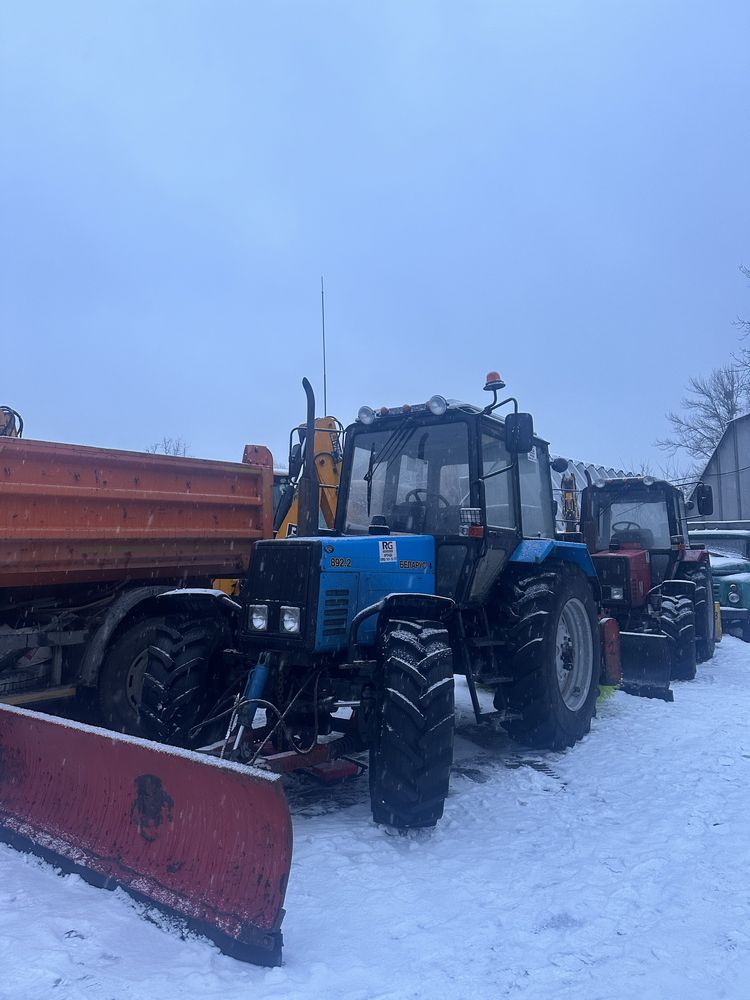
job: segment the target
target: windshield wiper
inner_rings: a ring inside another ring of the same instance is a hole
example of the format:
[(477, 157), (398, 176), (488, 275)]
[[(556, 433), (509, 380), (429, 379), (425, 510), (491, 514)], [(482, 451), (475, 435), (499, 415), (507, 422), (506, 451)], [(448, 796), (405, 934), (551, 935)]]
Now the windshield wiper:
[(373, 442), (370, 451), (370, 457), (368, 465), (368, 470), (363, 479), (367, 482), (367, 515), (370, 516), (372, 491), (372, 481), (374, 470), (375, 442)]
[(383, 462), (387, 461), (399, 454), (415, 430), (414, 422), (410, 420), (393, 431), (377, 455), (377, 460), (375, 454), (375, 441), (371, 447), (370, 458), (367, 472), (363, 478), (367, 483), (367, 514), (369, 518), (371, 510), (372, 485), (374, 474)]

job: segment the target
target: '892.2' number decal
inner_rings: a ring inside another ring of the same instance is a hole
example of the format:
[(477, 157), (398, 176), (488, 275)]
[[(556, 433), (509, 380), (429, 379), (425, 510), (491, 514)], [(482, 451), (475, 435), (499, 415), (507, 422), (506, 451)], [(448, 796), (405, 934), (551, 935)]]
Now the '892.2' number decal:
[(352, 559), (347, 557), (334, 557), (332, 556), (330, 560), (331, 568), (352, 568)]

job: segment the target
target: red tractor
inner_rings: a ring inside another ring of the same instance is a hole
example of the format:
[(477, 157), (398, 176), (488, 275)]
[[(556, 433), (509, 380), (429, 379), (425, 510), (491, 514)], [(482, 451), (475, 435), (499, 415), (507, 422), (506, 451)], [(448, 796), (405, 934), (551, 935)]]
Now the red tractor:
[[(591, 552), (601, 586), (603, 611), (618, 622), (621, 638), (623, 685), (634, 692), (672, 700), (669, 681), (694, 679), (697, 663), (709, 659), (714, 655), (715, 627), (711, 571), (707, 552), (702, 548), (691, 548), (688, 539), (685, 500), (681, 491), (667, 482), (645, 477), (604, 480), (585, 488), (582, 495), (581, 530)], [(711, 487), (700, 483), (693, 498), (701, 515), (708, 515), (714, 510)]]

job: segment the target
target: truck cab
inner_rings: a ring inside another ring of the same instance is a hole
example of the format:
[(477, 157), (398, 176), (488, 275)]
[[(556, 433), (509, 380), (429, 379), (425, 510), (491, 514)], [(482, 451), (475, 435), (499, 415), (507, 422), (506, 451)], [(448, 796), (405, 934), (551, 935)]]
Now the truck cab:
[(713, 599), (719, 604), (723, 631), (750, 642), (750, 527), (747, 522), (736, 522), (728, 524), (706, 525), (699, 522), (689, 526), (689, 537), (694, 544), (705, 547), (709, 556), (713, 578)]

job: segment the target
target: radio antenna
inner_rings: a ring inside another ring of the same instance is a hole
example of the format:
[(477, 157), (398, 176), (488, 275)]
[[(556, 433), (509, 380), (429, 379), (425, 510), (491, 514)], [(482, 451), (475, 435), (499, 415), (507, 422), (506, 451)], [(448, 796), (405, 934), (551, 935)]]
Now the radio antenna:
[(324, 280), (321, 275), (321, 309), (322, 331), (322, 345), (323, 367), (323, 415), (328, 415), (327, 400), (327, 379), (326, 356), (326, 342), (325, 317)]

